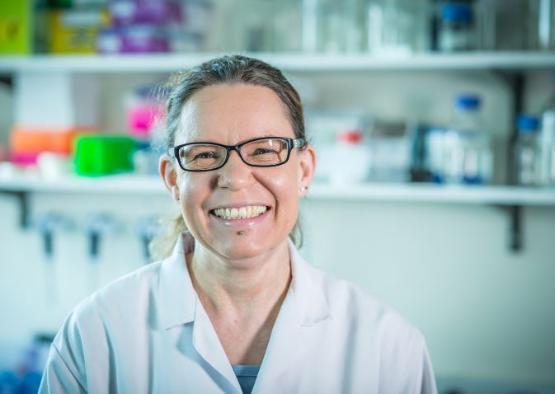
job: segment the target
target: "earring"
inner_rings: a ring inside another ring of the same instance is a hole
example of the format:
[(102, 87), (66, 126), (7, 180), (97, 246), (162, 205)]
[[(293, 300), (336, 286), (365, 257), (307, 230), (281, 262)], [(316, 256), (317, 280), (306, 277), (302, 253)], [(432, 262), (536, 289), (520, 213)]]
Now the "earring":
[(308, 187), (306, 186), (302, 186), (299, 188), (299, 192), (302, 193), (306, 191), (307, 189), (308, 191)]

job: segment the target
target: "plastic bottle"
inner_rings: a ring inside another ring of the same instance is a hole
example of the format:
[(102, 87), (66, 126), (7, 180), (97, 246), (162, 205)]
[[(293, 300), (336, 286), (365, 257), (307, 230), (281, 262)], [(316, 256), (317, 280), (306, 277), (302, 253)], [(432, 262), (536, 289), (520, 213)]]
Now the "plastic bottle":
[(370, 166), (370, 153), (368, 147), (364, 144), (362, 130), (355, 129), (353, 130), (348, 130), (338, 133), (336, 143), (333, 154), (334, 161), (330, 174), (330, 180), (332, 184), (340, 185), (363, 182), (367, 179)]
[(455, 114), (452, 126), (445, 131), (443, 139), (444, 155), (444, 178), (446, 183), (482, 184), (491, 182), (493, 167), (493, 159), (490, 136), (485, 133), (480, 111), (481, 101), (479, 97), (475, 95), (464, 94), (456, 97), (455, 102)]
[(536, 186), (541, 184), (541, 162), (539, 138), (539, 129), (540, 123), (537, 117), (526, 115), (520, 115), (517, 120), (518, 136), (515, 148), (515, 159), (517, 174), (517, 180), (518, 184), (528, 186)]
[(474, 26), (474, 20), (473, 11), (470, 5), (459, 3), (449, 3), (441, 6), (440, 13), (439, 40), (438, 45), (438, 49), (443, 52), (462, 51), (468, 51), (476, 48), (476, 36)]

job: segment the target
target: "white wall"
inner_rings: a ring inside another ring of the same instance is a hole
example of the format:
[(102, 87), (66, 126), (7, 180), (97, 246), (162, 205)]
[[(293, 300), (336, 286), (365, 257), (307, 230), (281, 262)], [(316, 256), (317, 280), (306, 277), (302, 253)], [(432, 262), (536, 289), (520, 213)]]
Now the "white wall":
[[(360, 284), (399, 310), (426, 334), (438, 376), (452, 375), (555, 385), (555, 245), (553, 234), (555, 226), (555, 208), (526, 208), (524, 218), (525, 251), (517, 256), (508, 251), (508, 216), (499, 208), (484, 206), (308, 201), (304, 205), (303, 217), (307, 244), (302, 253), (316, 265)], [(0, 195), (0, 314), (4, 323), (0, 327), (0, 368), (11, 362), (36, 330), (55, 330), (71, 307), (90, 292), (85, 239), (81, 231), (64, 234), (56, 240), (57, 256), (55, 263), (59, 298), (56, 302), (44, 296), (52, 284), (45, 281), (46, 264), (41, 254), (37, 232), (21, 232), (17, 226), (17, 206), (14, 200)], [(417, 72), (412, 74), (392, 73), (356, 73), (348, 75), (294, 75), (316, 88), (316, 106), (331, 108), (358, 108), (387, 118), (408, 117), (437, 122), (448, 121), (453, 94), (474, 91), (484, 95), (487, 128), (498, 136), (510, 129), (509, 110), (511, 102), (508, 89), (497, 76), (489, 73), (445, 73)], [(167, 198), (107, 196), (44, 194), (35, 196), (31, 204), (34, 217), (51, 209), (62, 211), (80, 223), (93, 211), (108, 210), (122, 218), (128, 229), (106, 242), (99, 266), (99, 283), (104, 283), (142, 265), (140, 246), (132, 228), (139, 217), (168, 210), (171, 204)], [(121, 89), (132, 86), (146, 76), (102, 77), (102, 127), (114, 130), (123, 128)], [(547, 73), (533, 77), (528, 105), (532, 110), (547, 94)]]

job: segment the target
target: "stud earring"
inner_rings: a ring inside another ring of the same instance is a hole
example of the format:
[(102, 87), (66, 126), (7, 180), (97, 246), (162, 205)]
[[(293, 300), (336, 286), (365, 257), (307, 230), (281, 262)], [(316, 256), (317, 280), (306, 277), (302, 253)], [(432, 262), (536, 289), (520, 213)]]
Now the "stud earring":
[(305, 192), (305, 191), (309, 188), (305, 186), (301, 186), (299, 189), (300, 194), (301, 193)]
[(178, 201), (180, 200), (179, 191), (175, 186), (173, 189), (173, 195), (175, 200)]

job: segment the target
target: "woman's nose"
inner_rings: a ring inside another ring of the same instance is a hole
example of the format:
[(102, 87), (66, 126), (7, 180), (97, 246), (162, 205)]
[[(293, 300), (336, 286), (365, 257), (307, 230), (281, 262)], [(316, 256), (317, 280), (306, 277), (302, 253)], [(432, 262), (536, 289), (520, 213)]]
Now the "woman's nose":
[(217, 183), (218, 187), (234, 190), (240, 189), (251, 183), (253, 178), (252, 175), (252, 168), (242, 161), (237, 151), (231, 151), (228, 160), (224, 166), (218, 170), (218, 181)]

